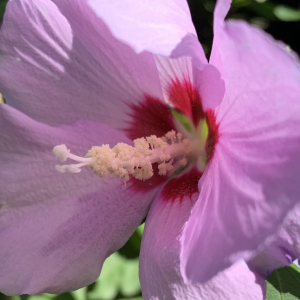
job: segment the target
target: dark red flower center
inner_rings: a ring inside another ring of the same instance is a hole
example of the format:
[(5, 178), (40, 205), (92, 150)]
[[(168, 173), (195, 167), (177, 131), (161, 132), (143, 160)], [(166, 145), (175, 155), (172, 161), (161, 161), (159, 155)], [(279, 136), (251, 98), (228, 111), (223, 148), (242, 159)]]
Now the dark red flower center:
[[(168, 89), (168, 99), (173, 107), (178, 113), (183, 114), (190, 120), (192, 125), (196, 128), (200, 123), (206, 122), (208, 129), (205, 145), (207, 163), (213, 156), (214, 149), (219, 137), (218, 128), (215, 115), (213, 110), (203, 111), (200, 95), (198, 91), (189, 80), (172, 80)], [(129, 138), (133, 140), (139, 138), (154, 135), (160, 137), (172, 130), (177, 131), (171, 109), (164, 101), (146, 94), (143, 100), (130, 106), (130, 114), (131, 119), (124, 131)], [(198, 193), (198, 182), (203, 172), (194, 167), (180, 176), (174, 178), (168, 181), (167, 180), (168, 176), (160, 176), (156, 171), (150, 180), (142, 181), (134, 179), (130, 182), (130, 187), (140, 191), (147, 191), (158, 187), (167, 181), (163, 189), (162, 195), (165, 200), (177, 200), (181, 201), (185, 198), (191, 199), (193, 194)]]

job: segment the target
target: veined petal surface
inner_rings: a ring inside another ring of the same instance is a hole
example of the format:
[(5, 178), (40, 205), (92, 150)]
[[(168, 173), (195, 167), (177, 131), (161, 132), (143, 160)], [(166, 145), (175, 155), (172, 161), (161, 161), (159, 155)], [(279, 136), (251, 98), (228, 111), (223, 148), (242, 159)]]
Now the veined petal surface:
[[(213, 156), (199, 183), (200, 196), (187, 223), (182, 240), (183, 247), (181, 268), (187, 282), (204, 282), (240, 258), (249, 259), (265, 239), (276, 232), (289, 210), (299, 202), (300, 187), (298, 181), (300, 174), (300, 103), (299, 99), (300, 89), (300, 70), (298, 60), (281, 45), (259, 29), (239, 21), (218, 21), (215, 35), (212, 62), (219, 70), (225, 82), (226, 93), (222, 102), (215, 110), (216, 121), (218, 125), (219, 137)], [(219, 0), (218, 5), (226, 3)], [(216, 14), (217, 18), (223, 14)]]
[(152, 55), (148, 53), (137, 54), (128, 46), (120, 42), (114, 38), (107, 27), (84, 1), (74, 0), (61, 0), (57, 1), (41, 0), (13, 0), (8, 3), (0, 35), (0, 90), (6, 99), (7, 103), (37, 120), (51, 125), (70, 124), (80, 119), (84, 119), (103, 122), (118, 128), (123, 127), (130, 118), (127, 114), (129, 110), (128, 104), (143, 100), (145, 94), (161, 98), (161, 89), (155, 63)]
[(98, 277), (104, 260), (124, 244), (145, 216), (154, 196), (155, 190), (140, 191), (130, 188), (130, 183), (125, 187), (123, 180), (109, 177), (106, 182), (94, 174), (87, 168), (78, 174), (58, 173), (55, 169), (56, 162), (52, 150), (55, 145), (66, 144), (72, 153), (83, 156), (92, 146), (106, 143), (112, 146), (118, 142), (131, 143), (122, 133), (106, 125), (89, 121), (80, 121), (73, 125), (65, 125), (58, 128), (50, 127), (33, 120), (5, 104), (0, 104), (0, 111), (0, 230), (0, 290), (8, 295), (24, 294), (37, 294), (42, 292), (59, 293), (80, 288), (94, 282)]
[(104, 0), (100, 1), (94, 0), (87, 0), (98, 16), (105, 22), (116, 37), (129, 45), (139, 53), (146, 50), (159, 55), (176, 57), (189, 54), (203, 62), (206, 62), (204, 51), (197, 39), (196, 31), (192, 22), (190, 12), (186, 0), (167, 0), (163, 1), (157, 0), (147, 0), (143, 1), (127, 0)]
[(266, 278), (266, 277), (276, 269), (289, 265), (296, 259), (300, 259), (300, 205), (298, 204), (294, 209), (289, 212), (277, 234), (271, 239), (255, 257), (248, 262), (248, 264), (253, 270)]
[[(254, 275), (247, 267), (245, 263), (237, 263), (227, 270), (219, 274), (204, 284), (185, 284), (180, 271), (180, 236), (185, 223), (188, 220), (192, 207), (197, 200), (199, 193), (197, 187), (200, 174), (192, 170), (188, 173), (180, 177), (173, 179), (166, 183), (160, 194), (154, 201), (147, 217), (143, 236), (140, 259), (140, 279), (143, 297), (146, 300), (215, 300), (222, 299), (226, 300), (239, 299), (262, 300), (265, 287), (265, 283), (263, 279)], [(181, 185), (182, 193), (178, 193)]]

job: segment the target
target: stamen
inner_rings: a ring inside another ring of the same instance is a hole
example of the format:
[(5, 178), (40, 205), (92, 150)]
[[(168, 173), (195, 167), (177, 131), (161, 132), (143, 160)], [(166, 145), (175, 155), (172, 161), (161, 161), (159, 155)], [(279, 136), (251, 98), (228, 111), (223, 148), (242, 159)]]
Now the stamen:
[(173, 169), (173, 162), (175, 157), (184, 157), (178, 162), (182, 166), (186, 166), (187, 162), (186, 155), (190, 155), (195, 151), (195, 147), (191, 147), (190, 141), (187, 139), (182, 140), (182, 134), (174, 131), (169, 131), (164, 137), (159, 138), (154, 135), (145, 138), (135, 139), (133, 147), (124, 143), (119, 143), (111, 149), (109, 145), (95, 146), (90, 149), (85, 157), (81, 157), (73, 154), (67, 149), (66, 145), (59, 145), (54, 147), (53, 151), (56, 157), (65, 162), (68, 158), (80, 163), (75, 164), (56, 166), (56, 170), (62, 173), (66, 172), (75, 173), (79, 173), (82, 167), (89, 166), (94, 173), (103, 178), (111, 174), (119, 178), (123, 178), (125, 182), (129, 180), (130, 175), (138, 179), (143, 180), (150, 179), (153, 175), (153, 171), (152, 164), (158, 163), (159, 175), (165, 175)]

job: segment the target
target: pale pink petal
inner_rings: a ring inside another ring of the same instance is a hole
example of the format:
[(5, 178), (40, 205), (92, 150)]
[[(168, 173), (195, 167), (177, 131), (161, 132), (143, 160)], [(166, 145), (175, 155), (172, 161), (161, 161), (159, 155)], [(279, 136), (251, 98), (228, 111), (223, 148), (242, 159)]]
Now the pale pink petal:
[(230, 8), (232, 1), (233, 0), (217, 0), (217, 2), (214, 11), (214, 30), (216, 30), (216, 27), (221, 26), (223, 26), (224, 22), (223, 22)]
[(249, 258), (257, 248), (269, 235), (274, 234), (289, 210), (299, 201), (300, 187), (298, 180), (300, 173), (300, 154), (299, 150), (300, 140), (300, 103), (299, 99), (300, 89), (300, 72), (299, 63), (282, 45), (277, 43), (268, 35), (244, 22), (229, 21), (218, 27), (215, 33), (214, 51), (218, 52), (219, 58), (213, 61), (216, 67), (220, 70), (225, 82), (226, 91), (223, 101), (215, 111), (219, 134), (219, 139), (214, 151), (214, 155), (199, 183), (200, 196), (186, 227), (183, 240), (182, 269), (186, 280), (193, 282), (204, 282), (241, 257)]
[(225, 92), (225, 87), (223, 79), (222, 79), (219, 71), (213, 65), (209, 64), (210, 65), (206, 65), (204, 69), (195, 75), (196, 85), (198, 86), (199, 94), (201, 95), (202, 105), (205, 112), (209, 109), (213, 109), (217, 107), (221, 102), (224, 96)]
[(57, 173), (54, 166), (60, 162), (55, 160), (52, 150), (53, 146), (64, 143), (77, 155), (85, 155), (90, 146), (108, 143), (112, 146), (118, 142), (130, 142), (123, 134), (106, 125), (89, 121), (79, 121), (74, 125), (55, 128), (36, 122), (5, 104), (1, 104), (0, 109), (0, 227), (0, 290), (8, 295), (23, 294), (37, 294), (42, 292), (59, 293), (80, 288), (93, 282), (98, 278), (104, 259), (122, 246), (145, 216), (156, 190), (140, 191), (129, 184), (125, 187), (123, 180), (110, 177), (105, 181), (92, 173), (88, 168), (77, 174)]
[(133, 0), (119, 0), (115, 1), (105, 0), (100, 1), (94, 0), (88, 0), (88, 2), (100, 18), (107, 24), (114, 36), (128, 44), (139, 53), (146, 50), (159, 55), (176, 57), (188, 54), (204, 62), (206, 61), (205, 55), (203, 50), (197, 39), (196, 32), (192, 22), (190, 12), (186, 0), (167, 0), (163, 1), (157, 0), (147, 0), (140, 2)]
[(284, 221), (282, 226), (276, 235), (265, 246), (256, 256), (247, 263), (253, 270), (266, 277), (274, 270), (288, 265), (292, 263), (296, 259), (300, 259), (300, 204), (298, 204), (287, 216)]
[(128, 46), (116, 40), (105, 25), (84, 1), (74, 0), (51, 1), (47, 0), (15, 0), (8, 3), (4, 20), (1, 30), (0, 39), (1, 58), (0, 67), (0, 83), (1, 93), (5, 96), (7, 103), (37, 120), (52, 125), (72, 123), (80, 119), (88, 119), (102, 122), (119, 128), (124, 126), (128, 120), (129, 104), (144, 100), (144, 95), (148, 94), (154, 97), (161, 97), (161, 89), (155, 63), (151, 54), (143, 53), (138, 55)]
[[(185, 56), (174, 59), (160, 56), (155, 56), (155, 60), (157, 66), (165, 100), (175, 108), (188, 116), (193, 121), (195, 126), (197, 126), (199, 119), (204, 117), (202, 112), (215, 107), (220, 104), (223, 98), (225, 90), (223, 81), (218, 70), (212, 65), (200, 63), (200, 64), (191, 57)], [(173, 89), (176, 85), (176, 90)]]
[[(160, 299), (177, 300), (219, 299), (226, 300), (241, 299), (262, 300), (265, 287), (265, 283), (263, 279), (254, 275), (246, 266), (245, 264), (237, 263), (227, 270), (221, 273), (205, 284), (185, 284), (181, 275), (179, 262), (180, 258), (180, 244), (179, 240), (183, 227), (189, 216), (193, 205), (197, 199), (198, 194), (197, 189), (197, 184), (198, 180), (192, 175), (193, 171), (187, 175), (169, 181), (154, 202), (147, 217), (143, 236), (140, 259), (140, 279), (143, 297), (146, 300), (156, 300)], [(180, 189), (180, 184), (183, 189), (179, 194)], [(197, 191), (192, 194), (189, 193), (192, 191)], [(191, 185), (196, 186), (195, 190)], [(175, 188), (176, 192), (172, 193)]]
[(219, 44), (219, 39), (215, 37), (218, 35), (219, 31), (222, 31), (224, 26), (224, 20), (230, 8), (232, 1), (233, 0), (217, 0), (214, 12), (213, 28), (214, 34), (213, 44), (210, 59), (210, 63), (216, 65), (220, 72), (223, 73), (222, 60), (220, 56), (219, 50), (223, 47)]

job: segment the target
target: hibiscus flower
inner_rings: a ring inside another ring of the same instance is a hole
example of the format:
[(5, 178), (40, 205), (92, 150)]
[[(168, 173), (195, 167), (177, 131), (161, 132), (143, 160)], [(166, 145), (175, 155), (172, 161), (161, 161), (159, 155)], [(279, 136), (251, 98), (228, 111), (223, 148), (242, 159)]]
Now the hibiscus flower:
[[(187, 4), (184, 0), (119, 1), (103, 0), (9, 0), (0, 36), (0, 90), (8, 103), (0, 105), (0, 242), (0, 290), (9, 295), (21, 294), (56, 293), (78, 289), (98, 279), (104, 260), (123, 245), (147, 215), (140, 256), (140, 280), (144, 299), (264, 299), (266, 269), (254, 260), (262, 247), (271, 247), (269, 236), (279, 244), (287, 241), (274, 234), (298, 201), (300, 164), (300, 100), (300, 74), (299, 65), (293, 54), (260, 30), (240, 21), (223, 21), (232, 1), (218, 0), (214, 16), (214, 40), (211, 58), (208, 63), (194, 30)], [(57, 157), (64, 161), (69, 158), (78, 162), (55, 166), (53, 147)], [(288, 264), (287, 255), (292, 250), (284, 245), (281, 263)], [(242, 258), (247, 261), (252, 271), (243, 263), (238, 262)], [(136, 160), (130, 169), (131, 156)], [(270, 263), (268, 272), (277, 265)]]

